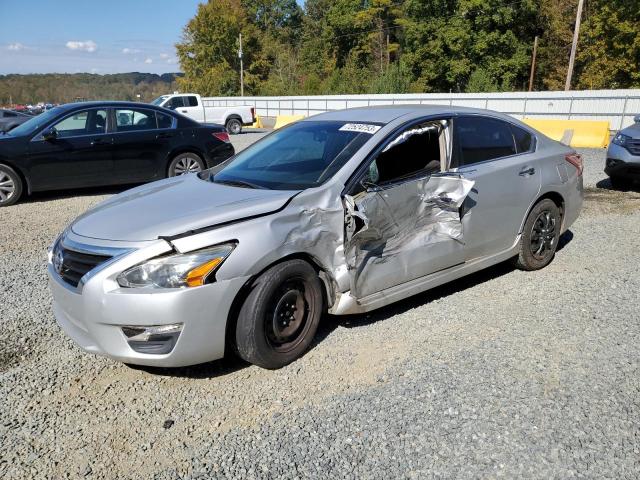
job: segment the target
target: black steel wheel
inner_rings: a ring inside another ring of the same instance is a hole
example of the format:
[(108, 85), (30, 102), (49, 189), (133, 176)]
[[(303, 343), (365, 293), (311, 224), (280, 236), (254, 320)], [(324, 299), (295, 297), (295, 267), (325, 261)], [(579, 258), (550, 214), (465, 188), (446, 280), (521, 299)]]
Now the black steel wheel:
[(559, 239), (561, 226), (561, 217), (560, 210), (556, 204), (550, 199), (543, 199), (534, 206), (526, 220), (520, 242), (520, 251), (518, 256), (515, 260), (515, 266), (523, 270), (535, 270), (543, 268), (551, 262), (554, 257), (557, 247)]
[(323, 311), (323, 298), (321, 281), (313, 267), (305, 261), (296, 259), (278, 264), (264, 272), (251, 286), (250, 293), (244, 301), (238, 316), (235, 335), (235, 344), (238, 354), (247, 361), (264, 368), (273, 369), (282, 367), (297, 359), (307, 350), (313, 339)]

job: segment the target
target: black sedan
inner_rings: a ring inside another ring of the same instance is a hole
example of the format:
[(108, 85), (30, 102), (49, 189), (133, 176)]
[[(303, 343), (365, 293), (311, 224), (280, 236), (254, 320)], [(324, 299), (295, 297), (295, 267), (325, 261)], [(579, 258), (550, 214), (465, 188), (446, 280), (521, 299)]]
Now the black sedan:
[(10, 130), (32, 118), (32, 115), (27, 114), (5, 109), (0, 109), (0, 134)]
[(59, 106), (31, 119), (0, 136), (0, 207), (13, 204), (25, 193), (48, 190), (122, 184), (141, 183), (186, 173), (197, 172), (220, 163), (235, 153), (224, 126), (200, 124), (186, 117), (166, 109), (132, 102), (86, 102)]

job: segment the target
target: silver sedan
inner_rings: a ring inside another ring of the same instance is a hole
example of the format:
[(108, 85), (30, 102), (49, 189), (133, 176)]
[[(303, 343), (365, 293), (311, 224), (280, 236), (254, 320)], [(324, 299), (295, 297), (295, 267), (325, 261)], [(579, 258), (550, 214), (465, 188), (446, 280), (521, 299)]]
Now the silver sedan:
[(50, 247), (48, 269), (55, 317), (66, 333), (85, 350), (128, 363), (163, 366), (182, 366), (218, 359), (230, 350), (249, 362), (268, 368), (277, 368), (292, 362), (308, 349), (324, 312), (340, 315), (367, 312), (509, 259), (523, 270), (539, 270), (553, 260), (560, 235), (578, 218), (582, 203), (582, 158), (570, 148), (550, 139), (513, 118), (495, 112), (464, 108), (410, 105), (355, 109), (319, 114), (276, 131), (220, 165), (200, 173), (155, 182), (113, 196), (75, 220)]

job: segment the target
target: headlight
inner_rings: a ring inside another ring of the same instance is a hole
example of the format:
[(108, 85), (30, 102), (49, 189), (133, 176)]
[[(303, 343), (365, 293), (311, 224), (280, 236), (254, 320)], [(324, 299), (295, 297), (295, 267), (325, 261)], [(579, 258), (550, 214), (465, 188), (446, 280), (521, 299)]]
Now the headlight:
[(207, 284), (213, 279), (213, 274), (236, 246), (230, 243), (216, 246), (184, 254), (175, 254), (153, 259), (133, 267), (120, 274), (116, 280), (121, 287), (132, 288), (178, 288), (195, 287)]
[(623, 134), (621, 133), (617, 133), (612, 141), (615, 144), (625, 147), (631, 139), (631, 137)]

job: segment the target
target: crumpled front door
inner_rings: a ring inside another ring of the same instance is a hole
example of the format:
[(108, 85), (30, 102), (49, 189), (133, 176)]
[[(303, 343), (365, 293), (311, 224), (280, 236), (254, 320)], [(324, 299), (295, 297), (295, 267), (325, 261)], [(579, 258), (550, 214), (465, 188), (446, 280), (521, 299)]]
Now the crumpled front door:
[(456, 176), (440, 175), (427, 177), (344, 197), (345, 213), (345, 254), (350, 276), (352, 297), (360, 298), (464, 262), (465, 257), (463, 232), (460, 214), (460, 208), (475, 182)]

